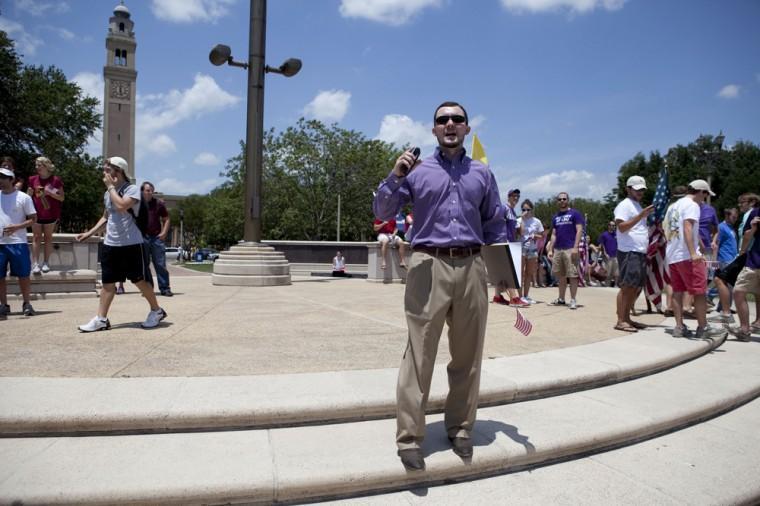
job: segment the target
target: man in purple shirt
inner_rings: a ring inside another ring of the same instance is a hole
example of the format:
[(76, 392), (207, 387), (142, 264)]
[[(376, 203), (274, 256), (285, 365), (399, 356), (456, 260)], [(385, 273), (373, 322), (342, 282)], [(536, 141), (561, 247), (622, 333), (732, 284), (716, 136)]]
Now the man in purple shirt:
[(552, 217), (552, 231), (550, 243), (547, 249), (549, 258), (552, 262), (552, 271), (558, 279), (559, 297), (551, 303), (555, 305), (566, 305), (565, 296), (568, 282), (570, 278), (570, 292), (571, 296), (569, 308), (575, 310), (577, 306), (576, 297), (578, 285), (578, 276), (579, 246), (585, 223), (585, 218), (580, 212), (569, 207), (569, 193), (563, 191), (557, 195), (557, 200), (559, 212)]
[(412, 254), (408, 269), (404, 302), (408, 328), (408, 343), (400, 367), (397, 388), (397, 438), (398, 454), (406, 469), (424, 469), (424, 460), (421, 446), (425, 433), (425, 412), (438, 345), (444, 322), (448, 325), (451, 360), (447, 367), (450, 390), (445, 406), (445, 427), (455, 453), (466, 460), (472, 456), (473, 448), (471, 437), (478, 403), (480, 372), (488, 304), (485, 268), (480, 252), (481, 245), (506, 241), (506, 224), (495, 178), (487, 165), (466, 156), (462, 142), (470, 131), (466, 110), (455, 102), (444, 102), (435, 110), (433, 131), (439, 145), (433, 155), (418, 162), (410, 149), (399, 157), (391, 173), (379, 186), (373, 207), (375, 215), (381, 219), (391, 219), (406, 203), (411, 203), (415, 230), (412, 240)]
[(743, 241), (740, 253), (747, 253), (745, 266), (741, 271), (734, 286), (734, 292), (735, 304), (740, 323), (739, 327), (731, 325), (727, 330), (741, 341), (750, 341), (752, 332), (760, 332), (760, 315), (756, 315), (755, 321), (750, 325), (749, 318), (749, 309), (746, 294), (750, 293), (754, 294), (756, 302), (760, 294), (760, 235), (758, 231), (760, 227), (760, 207), (755, 207), (750, 213), (742, 232)]
[(605, 282), (606, 286), (610, 287), (614, 285), (618, 274), (618, 262), (616, 257), (617, 251), (616, 226), (615, 221), (609, 221), (607, 230), (601, 234), (598, 240), (599, 247), (601, 248), (602, 254), (606, 261), (607, 278)]

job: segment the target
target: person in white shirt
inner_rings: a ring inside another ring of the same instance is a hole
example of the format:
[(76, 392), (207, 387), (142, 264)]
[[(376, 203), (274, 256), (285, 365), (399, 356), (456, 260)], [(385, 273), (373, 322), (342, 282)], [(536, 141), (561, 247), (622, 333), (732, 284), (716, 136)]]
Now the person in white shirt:
[(642, 208), (641, 203), (646, 188), (646, 183), (643, 177), (635, 175), (628, 178), (626, 185), (627, 198), (620, 202), (614, 210), (614, 217), (617, 228), (616, 239), (618, 248), (616, 253), (619, 269), (619, 273), (617, 282), (620, 289), (617, 298), (617, 323), (614, 328), (621, 331), (634, 332), (647, 326), (631, 319), (630, 315), (637, 297), (646, 280), (646, 253), (648, 245), (648, 228), (645, 220), (654, 209), (652, 205)]
[(18, 278), (19, 288), (23, 298), (22, 311), (25, 316), (34, 316), (34, 310), (30, 302), (31, 282), (31, 259), (25, 230), (36, 222), (36, 212), (32, 199), (28, 195), (17, 190), (14, 184), (15, 174), (5, 162), (0, 168), (0, 320), (6, 320), (10, 310), (7, 298), (7, 291), (6, 274), (10, 266), (10, 274)]
[(714, 338), (726, 336), (726, 330), (706, 325), (706, 302), (707, 272), (706, 261), (699, 248), (698, 226), (700, 215), (699, 204), (705, 200), (708, 195), (715, 195), (706, 181), (698, 179), (689, 183), (687, 195), (672, 204), (667, 210), (664, 222), (664, 231), (667, 239), (666, 258), (669, 267), (673, 297), (673, 308), (676, 325), (673, 331), (673, 337), (691, 337), (695, 335), (683, 324), (683, 303), (685, 291), (692, 295), (698, 326), (696, 333), (696, 338)]
[(531, 282), (535, 280), (537, 274), (538, 254), (538, 240), (543, 238), (544, 228), (540, 220), (533, 215), (534, 206), (531, 200), (525, 198), (521, 205), (522, 214), (518, 221), (518, 230), (521, 231), (522, 253), (522, 301), (533, 305), (536, 302), (528, 296), (531, 285)]

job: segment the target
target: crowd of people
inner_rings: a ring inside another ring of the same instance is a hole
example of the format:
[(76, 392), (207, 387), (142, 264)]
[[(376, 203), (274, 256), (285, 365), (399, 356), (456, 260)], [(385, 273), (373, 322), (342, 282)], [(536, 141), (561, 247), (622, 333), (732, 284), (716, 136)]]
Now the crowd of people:
[[(154, 198), (155, 187), (147, 181), (139, 188), (130, 182), (127, 163), (122, 157), (111, 157), (104, 162), (102, 178), (105, 187), (103, 215), (90, 230), (76, 236), (76, 241), (83, 241), (105, 227), (105, 235), (99, 255), (102, 272), (102, 284), (97, 315), (89, 322), (78, 327), (82, 333), (109, 329), (108, 312), (118, 286), (128, 279), (136, 285), (150, 306), (148, 317), (141, 325), (145, 328), (155, 328), (167, 315), (159, 305), (154, 292), (150, 263), (154, 265), (160, 294), (169, 297), (173, 296), (165, 263), (165, 241), (171, 223), (164, 201)], [(25, 180), (18, 177), (14, 160), (10, 157), (0, 158), (0, 320), (6, 320), (11, 311), (8, 303), (6, 278), (8, 274), (17, 278), (22, 300), (21, 312), (25, 316), (33, 316), (35, 312), (31, 303), (32, 276), (43, 276), (51, 271), (51, 256), (53, 252), (53, 235), (60, 221), (65, 194), (63, 181), (55, 174), (55, 166), (48, 158), (41, 156), (35, 159), (36, 174)], [(31, 251), (27, 237), (28, 228), (32, 231)]]

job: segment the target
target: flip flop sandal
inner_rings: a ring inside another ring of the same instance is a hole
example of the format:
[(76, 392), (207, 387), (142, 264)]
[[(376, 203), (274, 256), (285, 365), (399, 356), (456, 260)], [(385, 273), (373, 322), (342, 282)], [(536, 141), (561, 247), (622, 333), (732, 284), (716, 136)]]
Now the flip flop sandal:
[(638, 331), (635, 327), (631, 326), (623, 325), (615, 325), (614, 328), (616, 330), (633, 333), (638, 332)]

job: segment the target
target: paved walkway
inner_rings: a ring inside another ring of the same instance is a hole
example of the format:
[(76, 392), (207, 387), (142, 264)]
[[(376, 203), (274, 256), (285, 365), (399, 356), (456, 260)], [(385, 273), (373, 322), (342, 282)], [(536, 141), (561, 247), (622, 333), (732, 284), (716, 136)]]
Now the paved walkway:
[[(141, 376), (204, 376), (249, 375), (397, 367), (406, 342), (406, 329), (403, 308), (403, 285), (370, 283), (365, 280), (309, 277), (294, 277), (292, 286), (257, 288), (212, 286), (210, 276), (172, 266), (173, 298), (158, 297), (169, 316), (159, 328), (145, 331), (138, 326), (147, 314), (147, 305), (132, 286), (127, 284), (128, 293), (117, 297), (110, 311), (112, 330), (90, 334), (78, 333), (77, 325), (87, 322), (97, 311), (97, 298), (62, 298), (34, 301), (37, 316), (26, 318), (19, 314), (20, 302), (11, 300), (13, 314), (0, 325), (0, 376), (132, 377)], [(579, 345), (621, 336), (626, 333), (613, 330), (615, 289), (581, 288), (578, 299), (581, 306), (577, 311), (545, 304), (557, 296), (556, 288), (534, 289), (530, 295), (542, 302), (522, 312), (535, 326), (531, 335), (525, 338), (514, 329), (515, 309), (490, 305), (484, 357), (494, 358)], [(449, 361), (445, 328), (437, 362)], [(644, 314), (638, 318), (647, 324), (660, 325), (662, 316)]]

